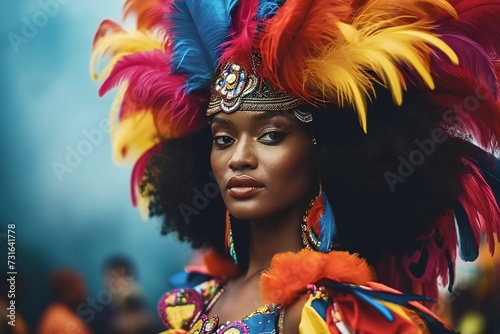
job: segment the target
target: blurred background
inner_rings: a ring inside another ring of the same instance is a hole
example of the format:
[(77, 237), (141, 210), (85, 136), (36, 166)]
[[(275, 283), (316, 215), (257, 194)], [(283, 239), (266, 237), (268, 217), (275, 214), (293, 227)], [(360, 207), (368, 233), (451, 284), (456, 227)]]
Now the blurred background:
[[(11, 283), (6, 284), (8, 243), (7, 238), (8, 224), (15, 224), (16, 247), (15, 262), (16, 278), (15, 287), (16, 314), (22, 317), (29, 330), (23, 333), (36, 333), (45, 311), (52, 301), (55, 287), (71, 286), (82, 293), (79, 303), (83, 306), (77, 314), (90, 328), (97, 326), (99, 315), (106, 315), (106, 308), (121, 299), (119, 293), (125, 291), (142, 298), (126, 305), (127, 312), (139, 309), (149, 314), (148, 334), (158, 332), (159, 322), (155, 305), (162, 294), (171, 288), (168, 283), (169, 278), (189, 261), (191, 254), (187, 245), (178, 243), (173, 237), (160, 237), (160, 221), (142, 221), (138, 211), (131, 206), (129, 191), (130, 168), (118, 168), (113, 165), (106, 124), (113, 93), (100, 100), (97, 96), (97, 84), (90, 79), (88, 66), (93, 36), (100, 22), (106, 18), (120, 20), (123, 0), (20, 0), (1, 2), (0, 7), (1, 89), (0, 138), (1, 142), (0, 193), (0, 275), (2, 284), (0, 313), (4, 319), (6, 296)], [(443, 292), (439, 313), (465, 333), (492, 333), (500, 328), (498, 311), (500, 307), (500, 256), (494, 260), (487, 258), (473, 265), (459, 264), (457, 285), (454, 293)], [(123, 275), (134, 285), (118, 290), (118, 294), (109, 294), (110, 286)], [(73, 329), (65, 332), (83, 333), (86, 331)]]
[(0, 6), (1, 96), (0, 130), (1, 150), (0, 185), (0, 278), (7, 272), (7, 224), (15, 224), (16, 248), (16, 305), (18, 314), (22, 315), (33, 334), (44, 309), (50, 303), (49, 276), (54, 270), (63, 267), (72, 267), (84, 276), (88, 297), (103, 301), (102, 291), (104, 287), (104, 264), (112, 256), (126, 257), (135, 267), (133, 275), (144, 294), (148, 309), (157, 320), (155, 305), (161, 295), (169, 289), (167, 282), (169, 276), (187, 263), (190, 255), (188, 246), (177, 243), (172, 237), (160, 237), (158, 221), (143, 222), (138, 211), (131, 206), (129, 191), (130, 169), (114, 167), (111, 158), (111, 149), (106, 126), (113, 93), (101, 100), (97, 95), (97, 85), (90, 79), (88, 66), (93, 36), (100, 22), (106, 18), (120, 20), (122, 0), (21, 0), (17, 1), (3, 1)]

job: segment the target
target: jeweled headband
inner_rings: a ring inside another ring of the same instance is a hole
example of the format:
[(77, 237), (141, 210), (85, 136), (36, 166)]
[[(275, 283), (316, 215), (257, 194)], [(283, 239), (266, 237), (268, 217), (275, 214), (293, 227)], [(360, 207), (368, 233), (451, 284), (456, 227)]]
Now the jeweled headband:
[(307, 123), (311, 122), (314, 116), (309, 112), (303, 112), (297, 109), (303, 102), (285, 92), (274, 87), (266, 80), (259, 77), (256, 70), (261, 62), (259, 55), (252, 53), (250, 56), (250, 62), (251, 66), (247, 69), (244, 64), (236, 62), (231, 62), (224, 64), (219, 68), (214, 84), (211, 85), (211, 92), (210, 101), (206, 112), (206, 116), (210, 116), (219, 112), (232, 113), (239, 110), (252, 111), (293, 111), (298, 120)]

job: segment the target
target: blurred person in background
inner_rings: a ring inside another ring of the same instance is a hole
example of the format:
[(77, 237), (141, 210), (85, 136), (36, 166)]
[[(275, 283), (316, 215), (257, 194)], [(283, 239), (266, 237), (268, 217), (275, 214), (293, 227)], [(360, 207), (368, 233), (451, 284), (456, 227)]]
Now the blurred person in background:
[(101, 310), (95, 313), (95, 318), (90, 324), (93, 328), (96, 334), (146, 334), (154, 332), (153, 317), (147, 309), (144, 296), (136, 281), (136, 272), (131, 260), (124, 256), (112, 256), (104, 263), (104, 286), (110, 297), (109, 303), (104, 303)]
[(76, 311), (77, 307), (86, 301), (87, 293), (87, 289), (84, 278), (78, 271), (70, 268), (61, 268), (52, 273), (49, 280), (49, 288), (53, 298), (53, 302), (47, 308), (44, 312), (39, 322), (37, 334), (60, 334), (64, 333), (85, 334), (93, 334), (93, 332), (87, 325), (78, 315)]

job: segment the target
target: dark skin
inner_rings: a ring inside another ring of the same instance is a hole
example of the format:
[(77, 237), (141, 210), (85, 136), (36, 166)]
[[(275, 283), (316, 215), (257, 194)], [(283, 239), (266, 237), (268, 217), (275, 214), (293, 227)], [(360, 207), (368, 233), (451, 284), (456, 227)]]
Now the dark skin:
[[(250, 224), (251, 233), (250, 238), (249, 266), (244, 274), (228, 283), (224, 292), (207, 315), (211, 317), (217, 315), (222, 323), (239, 319), (265, 304), (260, 297), (259, 279), (262, 271), (268, 268), (272, 257), (278, 253), (287, 251), (296, 252), (303, 248), (300, 232), (302, 217), (310, 201), (318, 191), (318, 179), (315, 173), (315, 163), (316, 151), (310, 135), (306, 132), (303, 125), (291, 114), (278, 114), (270, 112), (255, 112), (239, 111), (231, 114), (219, 113), (213, 117), (211, 127), (214, 140), (211, 156), (211, 165), (227, 208), (232, 215)], [(306, 299), (302, 298), (287, 307), (285, 314), (284, 329), (286, 333), (297, 333), (301, 310)], [(248, 177), (252, 179), (252, 185), (232, 184), (228, 181), (233, 177)]]

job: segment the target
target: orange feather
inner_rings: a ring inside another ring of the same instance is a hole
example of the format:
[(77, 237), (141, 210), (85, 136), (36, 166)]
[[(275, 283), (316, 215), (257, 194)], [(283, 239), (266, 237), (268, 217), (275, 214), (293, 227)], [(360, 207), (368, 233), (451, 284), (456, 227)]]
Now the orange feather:
[(304, 89), (303, 74), (305, 67), (306, 61), (311, 55), (312, 50), (322, 48), (325, 29), (329, 26), (333, 26), (332, 21), (345, 18), (351, 11), (350, 1), (346, 0), (287, 0), (274, 17), (266, 21), (259, 47), (259, 51), (263, 59), (262, 76), (266, 77), (271, 83), (306, 102), (313, 103), (319, 101), (316, 97)]
[(239, 270), (237, 266), (230, 257), (224, 257), (220, 255), (213, 250), (211, 250), (205, 254), (204, 258), (204, 262), (206, 266), (208, 273), (214, 277), (234, 278), (239, 276)]
[(288, 304), (296, 298), (301, 293), (306, 291), (307, 285), (316, 283), (322, 279), (327, 279), (339, 282), (360, 285), (365, 285), (374, 278), (373, 271), (364, 259), (359, 258), (357, 254), (351, 254), (347, 252), (335, 251), (327, 253), (322, 253), (306, 249), (303, 249), (296, 253), (289, 252), (276, 254), (271, 261), (270, 268), (263, 273), (260, 280), (261, 293), (263, 301), (279, 304)]
[[(136, 15), (137, 27), (139, 29), (149, 29), (153, 28), (162, 22), (164, 13), (167, 7), (161, 3), (165, 2), (161, 0), (126, 0), (123, 6), (123, 18), (124, 20), (134, 14)], [(161, 10), (157, 10), (160, 8), (158, 7), (166, 7)]]

